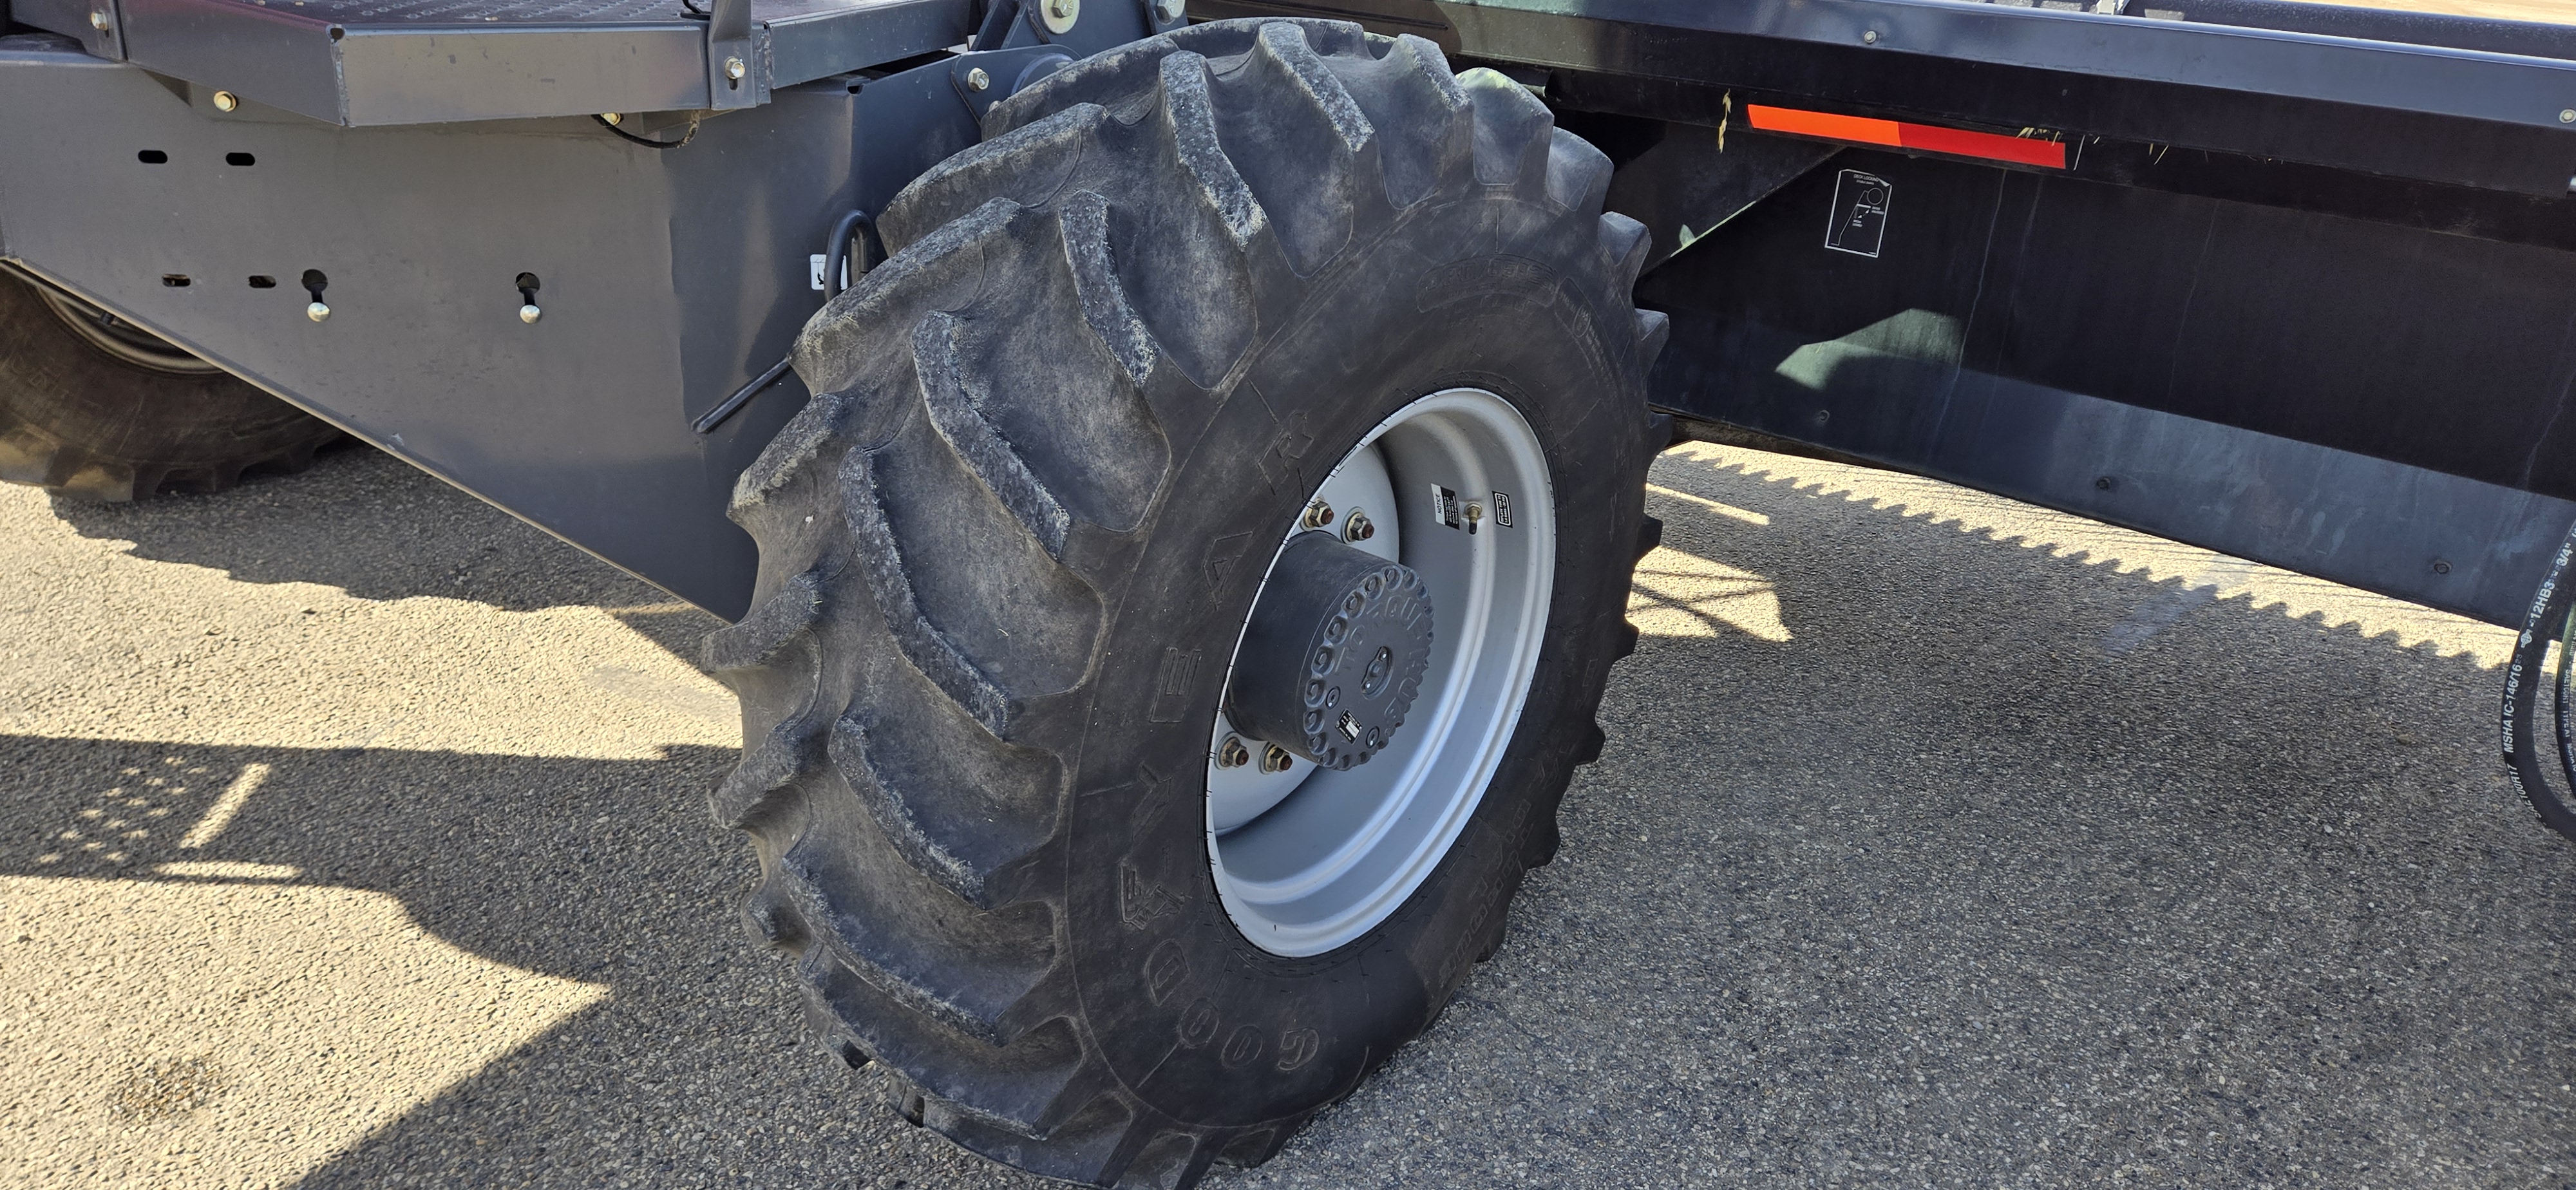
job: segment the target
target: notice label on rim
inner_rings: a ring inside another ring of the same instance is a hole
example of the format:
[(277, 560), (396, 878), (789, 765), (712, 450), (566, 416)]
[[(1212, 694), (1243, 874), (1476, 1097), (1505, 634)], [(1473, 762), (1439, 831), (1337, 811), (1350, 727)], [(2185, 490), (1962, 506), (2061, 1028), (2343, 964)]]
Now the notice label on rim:
[(1514, 526), (1511, 496), (1506, 493), (1496, 490), (1492, 495), (1494, 517), (1499, 527), (1510, 528)]
[(1434, 518), (1452, 530), (1461, 527), (1461, 512), (1460, 503), (1455, 493), (1450, 489), (1434, 484), (1432, 488)]

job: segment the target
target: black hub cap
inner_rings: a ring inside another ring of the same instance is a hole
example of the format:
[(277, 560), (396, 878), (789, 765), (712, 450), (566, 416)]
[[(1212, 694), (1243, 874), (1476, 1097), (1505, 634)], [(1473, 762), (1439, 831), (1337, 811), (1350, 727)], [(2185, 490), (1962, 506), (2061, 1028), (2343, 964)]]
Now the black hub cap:
[(1247, 626), (1229, 698), (1228, 715), (1237, 728), (1329, 769), (1348, 769), (1373, 757), (1401, 725), (1428, 666), (1433, 636), (1433, 611), (1425, 584), (1414, 571), (1341, 542), (1328, 532), (1301, 533), (1284, 548)]

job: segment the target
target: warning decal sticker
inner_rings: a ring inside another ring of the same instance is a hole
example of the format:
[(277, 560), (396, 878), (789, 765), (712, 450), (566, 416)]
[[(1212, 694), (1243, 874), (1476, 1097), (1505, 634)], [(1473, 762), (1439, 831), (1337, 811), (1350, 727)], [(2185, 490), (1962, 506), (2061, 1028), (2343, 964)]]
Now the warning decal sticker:
[(1886, 180), (1858, 170), (1846, 169), (1840, 172), (1833, 198), (1832, 220), (1829, 224), (1824, 246), (1831, 250), (1872, 258), (1880, 256), (1892, 187)]

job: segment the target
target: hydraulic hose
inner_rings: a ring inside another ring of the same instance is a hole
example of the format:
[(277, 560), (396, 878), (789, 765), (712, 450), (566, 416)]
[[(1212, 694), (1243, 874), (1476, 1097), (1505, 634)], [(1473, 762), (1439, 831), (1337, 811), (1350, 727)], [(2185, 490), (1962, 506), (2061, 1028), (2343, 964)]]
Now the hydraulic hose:
[(866, 237), (856, 265), (855, 276), (862, 276), (885, 256), (871, 215), (864, 210), (854, 209), (846, 214), (836, 223), (827, 245), (825, 283), (828, 295), (836, 297), (846, 288), (844, 277), (850, 263), (849, 248), (854, 238), (863, 231)]

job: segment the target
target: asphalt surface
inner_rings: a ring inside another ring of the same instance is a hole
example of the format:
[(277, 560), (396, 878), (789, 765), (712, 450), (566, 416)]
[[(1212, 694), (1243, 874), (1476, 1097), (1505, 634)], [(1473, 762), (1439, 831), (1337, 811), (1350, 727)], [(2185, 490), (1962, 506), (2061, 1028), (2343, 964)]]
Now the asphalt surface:
[[(1649, 504), (1672, 528), (1639, 579), (1640, 651), (1613, 676), (1606, 752), (1569, 793), (1563, 854), (1527, 884), (1506, 943), (1432, 1032), (1260, 1170), (1215, 1176), (1213, 1186), (2564, 1186), (2576, 1181), (2576, 848), (2546, 834), (2499, 774), (2490, 739), (2506, 632), (1935, 483), (1697, 446), (1665, 456)], [(747, 941), (731, 910), (753, 867), (745, 845), (709, 824), (701, 799), (736, 743), (728, 698), (687, 662), (708, 618), (384, 457), (356, 450), (226, 494), (99, 509), (0, 487), (0, 1183), (18, 1186), (1026, 1186), (880, 1107), (876, 1078), (803, 1048), (785, 966)]]

